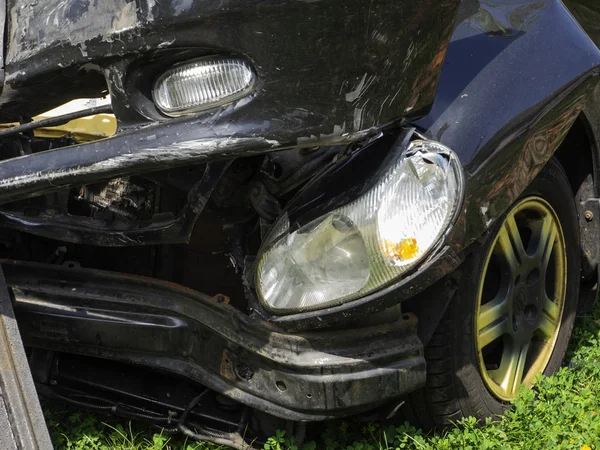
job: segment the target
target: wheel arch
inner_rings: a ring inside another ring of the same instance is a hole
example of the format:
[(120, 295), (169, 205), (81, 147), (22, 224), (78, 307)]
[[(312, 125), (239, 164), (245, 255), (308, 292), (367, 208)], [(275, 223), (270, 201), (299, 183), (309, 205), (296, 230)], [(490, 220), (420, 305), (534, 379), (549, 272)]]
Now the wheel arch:
[[(560, 146), (556, 149), (555, 156), (559, 161), (563, 167), (568, 177), (574, 193), (578, 190), (588, 176), (592, 176), (594, 181), (596, 178), (597, 167), (598, 161), (597, 148), (594, 141), (592, 128), (585, 112), (582, 112), (574, 122)], [(573, 158), (573, 153), (577, 154), (578, 158)]]
[(600, 207), (598, 177), (600, 172), (598, 148), (593, 126), (584, 110), (574, 122), (565, 138), (554, 154), (555, 158), (560, 162), (569, 180), (574, 197), (578, 213), (581, 245), (581, 271), (582, 281), (580, 293), (580, 312), (589, 311), (595, 301), (597, 292), (597, 283), (599, 279), (600, 241)]

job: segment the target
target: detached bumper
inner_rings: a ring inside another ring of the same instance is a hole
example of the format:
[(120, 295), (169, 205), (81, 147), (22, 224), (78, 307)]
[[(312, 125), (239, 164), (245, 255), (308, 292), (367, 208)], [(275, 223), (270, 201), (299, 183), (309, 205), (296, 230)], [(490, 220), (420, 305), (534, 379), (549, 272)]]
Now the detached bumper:
[(269, 324), (251, 319), (224, 303), (180, 286), (148, 279), (99, 271), (2, 261), (8, 284), (14, 294), (16, 315), (26, 345), (135, 363), (179, 374), (197, 381), (246, 405), (289, 420), (323, 420), (365, 411), (421, 387), (425, 381), (425, 364), (422, 344), (416, 334), (416, 317), (406, 314), (396, 323), (359, 329), (295, 334), (282, 333)]

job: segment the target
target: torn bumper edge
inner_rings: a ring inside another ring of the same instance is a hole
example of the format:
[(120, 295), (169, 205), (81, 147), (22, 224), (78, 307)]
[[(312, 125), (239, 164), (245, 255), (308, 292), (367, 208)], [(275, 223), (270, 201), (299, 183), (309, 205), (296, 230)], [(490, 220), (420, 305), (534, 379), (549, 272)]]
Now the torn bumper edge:
[(375, 131), (370, 129), (347, 134), (339, 130), (330, 135), (322, 135), (306, 144), (302, 144), (302, 132), (292, 126), (283, 126), (276, 134), (268, 122), (238, 125), (205, 123), (201, 117), (179, 119), (119, 133), (107, 139), (65, 147), (6, 160), (0, 162), (0, 205), (79, 184), (89, 184), (119, 176), (154, 172), (194, 164), (198, 164), (217, 159), (229, 159), (308, 145), (344, 145), (360, 139)]
[(207, 296), (171, 283), (95, 270), (81, 269), (4, 260), (2, 264), (15, 300), (15, 309), (25, 344), (30, 346), (117, 360), (169, 371), (197, 381), (214, 390), (251, 407), (288, 420), (317, 421), (359, 413), (395, 399), (424, 385), (425, 379), (425, 363), (422, 344), (416, 334), (417, 319), (411, 315), (404, 315), (398, 322), (366, 328), (295, 334), (283, 333), (267, 323), (254, 320), (225, 304), (219, 303)]

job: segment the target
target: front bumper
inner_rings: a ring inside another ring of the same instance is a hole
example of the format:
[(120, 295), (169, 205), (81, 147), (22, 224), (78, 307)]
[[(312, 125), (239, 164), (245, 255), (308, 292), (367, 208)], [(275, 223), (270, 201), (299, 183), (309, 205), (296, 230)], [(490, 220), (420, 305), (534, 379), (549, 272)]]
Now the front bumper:
[(395, 399), (422, 386), (425, 381), (425, 363), (422, 344), (416, 334), (417, 320), (407, 313), (394, 323), (365, 328), (288, 334), (265, 322), (249, 318), (225, 303), (177, 285), (144, 278), (93, 270), (10, 261), (2, 261), (3, 267), (15, 301), (15, 309), (25, 344), (29, 346), (123, 361), (175, 373), (197, 381), (212, 389), (244, 404), (273, 415), (291, 420), (316, 421), (359, 413)]

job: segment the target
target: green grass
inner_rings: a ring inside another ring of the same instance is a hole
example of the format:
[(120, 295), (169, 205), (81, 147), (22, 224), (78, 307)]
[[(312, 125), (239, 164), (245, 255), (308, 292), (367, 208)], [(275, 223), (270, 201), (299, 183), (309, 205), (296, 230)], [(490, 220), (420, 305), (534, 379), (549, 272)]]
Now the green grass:
[[(532, 389), (521, 391), (512, 409), (496, 421), (489, 420), (484, 424), (478, 424), (473, 418), (460, 421), (455, 428), (441, 435), (428, 435), (408, 424), (399, 425), (350, 422), (337, 422), (326, 425), (316, 440), (304, 445), (305, 450), (325, 449), (330, 450), (451, 449), (524, 449), (574, 449), (581, 450), (600, 449), (600, 304), (592, 315), (580, 318), (574, 331), (566, 366), (552, 377), (540, 378)], [(167, 436), (137, 422), (131, 423), (114, 418), (59, 409), (55, 406), (46, 410), (48, 426), (56, 449), (175, 450), (199, 450), (224, 448), (215, 445), (187, 441), (180, 437)], [(279, 433), (264, 447), (270, 450), (300, 450), (287, 439), (284, 433)]]

